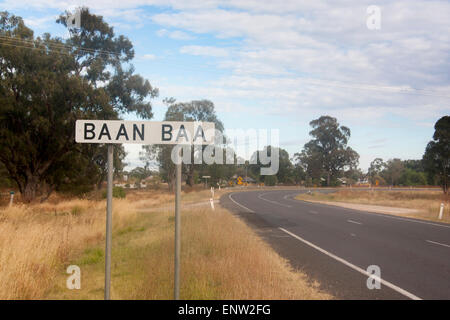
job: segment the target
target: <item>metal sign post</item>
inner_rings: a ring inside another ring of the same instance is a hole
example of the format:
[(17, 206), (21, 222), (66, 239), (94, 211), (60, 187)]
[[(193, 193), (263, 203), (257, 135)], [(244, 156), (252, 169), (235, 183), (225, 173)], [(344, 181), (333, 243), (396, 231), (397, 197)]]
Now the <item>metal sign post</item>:
[(181, 189), (181, 171), (182, 167), (180, 159), (179, 153), (177, 153), (176, 174), (175, 197), (175, 271), (174, 278), (175, 276), (174, 283), (174, 299), (179, 301), (180, 281), (180, 254), (181, 240), (180, 235), (181, 229), (180, 231), (181, 225), (180, 207)]
[(107, 164), (108, 168), (107, 183), (107, 205), (106, 209), (107, 213), (106, 218), (106, 236), (105, 259), (105, 285), (104, 300), (110, 300), (111, 269), (111, 265), (112, 233), (112, 208), (113, 174), (113, 145), (109, 143), (108, 147)]
[[(211, 122), (191, 122), (169, 121), (158, 122), (142, 121), (102, 120), (77, 120), (75, 127), (75, 141), (78, 143), (85, 143), (108, 144), (107, 204), (106, 227), (105, 268), (105, 289), (104, 296), (105, 300), (110, 300), (111, 278), (112, 221), (113, 171), (113, 144), (119, 144), (126, 143), (151, 145), (149, 144), (202, 145), (214, 143), (215, 129), (215, 124)], [(180, 249), (181, 241), (180, 237), (181, 219), (180, 215), (181, 187), (181, 161), (179, 153), (177, 154), (176, 175), (175, 206), (175, 279), (174, 292), (175, 299), (179, 300), (180, 282)]]

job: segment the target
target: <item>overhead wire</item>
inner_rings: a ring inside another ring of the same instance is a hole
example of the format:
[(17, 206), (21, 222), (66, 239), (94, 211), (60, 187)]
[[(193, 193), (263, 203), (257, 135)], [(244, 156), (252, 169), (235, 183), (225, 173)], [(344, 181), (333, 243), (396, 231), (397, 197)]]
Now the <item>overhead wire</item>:
[[(450, 96), (441, 94), (435, 91), (420, 88), (385, 86), (380, 86), (371, 84), (357, 83), (348, 83), (341, 81), (318, 79), (296, 78), (300, 81), (315, 86), (332, 87), (363, 90), (372, 90), (403, 94), (410, 94), (445, 98), (450, 99)], [(35, 49), (40, 49), (44, 48), (53, 52), (70, 55), (77, 51), (95, 54), (119, 55), (122, 53), (105, 50), (100, 50), (77, 46), (73, 46), (61, 43), (44, 42), (43, 39), (37, 40), (30, 40), (7, 36), (0, 35), (0, 45), (11, 46), (20, 48)], [(172, 65), (182, 68), (181, 69), (197, 71), (201, 68), (192, 67), (192, 63), (188, 66), (171, 62)], [(200, 66), (204, 68), (208, 68), (204, 65)]]

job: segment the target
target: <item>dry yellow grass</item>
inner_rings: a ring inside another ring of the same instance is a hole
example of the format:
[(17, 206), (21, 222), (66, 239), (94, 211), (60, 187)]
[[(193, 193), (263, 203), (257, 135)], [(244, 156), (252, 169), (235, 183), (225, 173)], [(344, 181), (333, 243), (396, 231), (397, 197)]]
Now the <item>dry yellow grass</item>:
[[(449, 196), (445, 196), (442, 191), (437, 190), (429, 191), (373, 191), (351, 190), (341, 190), (334, 193), (325, 194), (313, 191), (313, 194), (301, 194), (295, 198), (300, 200), (331, 201), (362, 204), (385, 206), (402, 208), (415, 209), (419, 212), (415, 214), (401, 214), (404, 216), (429, 220), (435, 221), (450, 222), (450, 200)], [(445, 204), (443, 218), (442, 220), (437, 220), (441, 202)]]
[[(104, 258), (105, 201), (69, 200), (0, 209), (0, 299), (103, 299)], [(332, 296), (318, 290), (317, 284), (311, 284), (303, 273), (291, 269), (287, 262), (279, 256), (239, 219), (223, 209), (218, 208), (214, 212), (208, 207), (185, 208), (182, 212), (182, 238), (181, 299), (328, 299)], [(160, 210), (144, 213), (137, 213), (137, 208), (167, 205), (174, 197), (169, 194), (158, 195), (154, 191), (125, 199), (113, 199), (113, 240), (112, 295), (113, 299), (171, 299), (173, 295), (173, 252), (174, 248), (173, 229), (173, 210)], [(64, 271), (69, 264), (79, 264), (82, 274), (82, 290), (69, 290), (64, 287), (68, 276)], [(206, 191), (183, 194), (183, 200), (188, 202), (209, 200), (210, 192)]]
[[(307, 277), (301, 272), (292, 270), (286, 261), (277, 254), (265, 243), (256, 236), (253, 231), (240, 220), (222, 208), (214, 211), (208, 208), (194, 210), (187, 210), (183, 212), (182, 224), (181, 287), (180, 294), (182, 299), (327, 299), (332, 298), (325, 293), (319, 291), (315, 285), (308, 282)], [(152, 237), (151, 243), (157, 245), (158, 249), (151, 251), (144, 261), (148, 271), (146, 279), (140, 289), (135, 292), (132, 298), (145, 299), (171, 299), (173, 295), (173, 284), (172, 280), (173, 264), (173, 230), (170, 223), (171, 212), (159, 212), (164, 225), (163, 232), (148, 230)]]
[[(0, 299), (41, 299), (54, 283), (55, 278), (60, 270), (61, 266), (67, 263), (71, 257), (77, 255), (85, 247), (100, 241), (104, 237), (105, 213), (105, 203), (85, 200), (72, 200), (56, 204), (47, 204), (26, 206), (22, 205), (5, 208), (0, 210)], [(113, 227), (118, 228), (132, 219), (136, 213), (129, 209), (130, 205), (126, 200), (116, 200), (114, 206), (115, 218)]]

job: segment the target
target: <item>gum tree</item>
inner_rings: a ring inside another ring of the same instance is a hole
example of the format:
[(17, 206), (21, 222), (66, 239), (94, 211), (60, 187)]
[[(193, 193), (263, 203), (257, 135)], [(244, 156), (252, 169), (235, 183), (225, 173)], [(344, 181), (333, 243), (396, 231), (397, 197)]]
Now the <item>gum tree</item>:
[(426, 170), (430, 173), (438, 176), (445, 195), (449, 193), (450, 175), (450, 116), (444, 116), (437, 121), (435, 125), (435, 132), (433, 136), (433, 140), (428, 143), (423, 158)]
[[(40, 195), (48, 196), (50, 192), (64, 185), (76, 185), (82, 183), (89, 185), (98, 182), (104, 172), (104, 146), (81, 145), (74, 142), (74, 128), (76, 119), (119, 119), (121, 115), (132, 111), (142, 118), (152, 118), (152, 109), (149, 100), (157, 95), (158, 91), (146, 80), (134, 73), (134, 69), (130, 63), (134, 55), (132, 44), (125, 36), (115, 36), (113, 29), (101, 17), (90, 13), (87, 8), (81, 8), (81, 29), (70, 29), (70, 38), (66, 40), (53, 37), (48, 33), (40, 37), (35, 37), (33, 31), (26, 26), (21, 18), (5, 12), (0, 13), (0, 35), (5, 39), (0, 45), (0, 160), (6, 168), (11, 179), (15, 181), (25, 201), (31, 201)], [(116, 164), (120, 164), (124, 154), (122, 149), (117, 153)], [(61, 15), (57, 22), (66, 26), (66, 15)]]
[(296, 155), (297, 160), (300, 161), (306, 169), (309, 176), (317, 179), (322, 175), (326, 175), (327, 186), (331, 186), (331, 180), (336, 179), (341, 172), (347, 168), (356, 168), (358, 164), (359, 156), (357, 152), (347, 145), (351, 133), (349, 128), (342, 126), (338, 123), (336, 118), (328, 116), (323, 116), (310, 122), (312, 129), (310, 133), (313, 139), (306, 143), (302, 152)]

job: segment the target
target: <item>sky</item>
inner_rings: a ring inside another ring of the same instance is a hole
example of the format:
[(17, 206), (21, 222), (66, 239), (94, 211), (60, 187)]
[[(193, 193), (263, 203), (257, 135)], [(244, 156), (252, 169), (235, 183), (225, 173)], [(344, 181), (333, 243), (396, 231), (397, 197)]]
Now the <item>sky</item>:
[[(161, 101), (167, 97), (173, 97), (180, 102), (204, 99), (212, 100), (225, 128), (280, 129), (280, 146), (288, 151), (291, 157), (309, 140), (310, 121), (324, 115), (336, 117), (340, 124), (351, 128), (350, 146), (360, 154), (360, 168), (366, 171), (373, 158), (420, 159), (434, 132), (434, 123), (441, 117), (450, 113), (450, 1), (421, 1), (415, 0), (381, 1), (372, 0), (316, 1), (198, 0), (138, 0), (116, 1), (0, 0), (0, 9), (21, 16), (37, 36), (47, 31), (56, 36), (67, 36), (67, 30), (54, 22), (61, 12), (81, 6), (88, 6), (92, 13), (102, 15), (118, 34), (123, 34), (131, 40), (135, 49), (134, 69), (160, 91), (159, 98), (152, 100), (154, 116), (153, 120), (162, 121), (167, 107)], [(144, 165), (139, 159), (140, 145), (126, 145), (128, 169)], [(379, 10), (379, 15), (367, 7), (375, 5)], [(133, 115), (126, 115), (125, 119), (138, 119)]]

